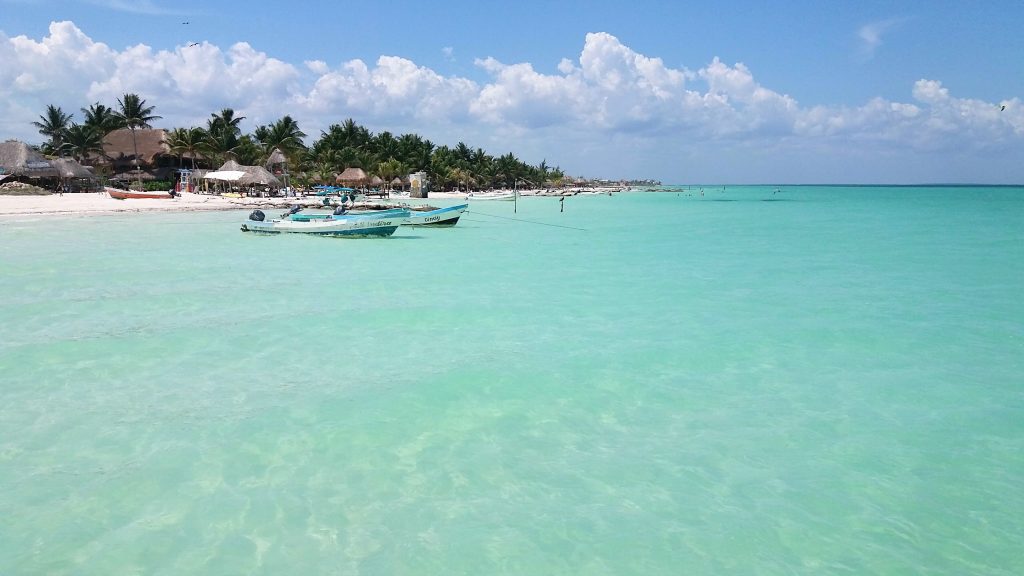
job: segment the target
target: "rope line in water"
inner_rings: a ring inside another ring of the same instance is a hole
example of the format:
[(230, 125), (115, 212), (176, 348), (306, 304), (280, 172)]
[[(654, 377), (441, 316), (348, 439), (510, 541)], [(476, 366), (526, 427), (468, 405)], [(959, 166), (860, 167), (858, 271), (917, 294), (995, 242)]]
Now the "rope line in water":
[(580, 231), (586, 231), (586, 229), (563, 225), (547, 223), (523, 219), (497, 215), (474, 211), (467, 209), (465, 213), (470, 213), (508, 220), (539, 225), (562, 228)]

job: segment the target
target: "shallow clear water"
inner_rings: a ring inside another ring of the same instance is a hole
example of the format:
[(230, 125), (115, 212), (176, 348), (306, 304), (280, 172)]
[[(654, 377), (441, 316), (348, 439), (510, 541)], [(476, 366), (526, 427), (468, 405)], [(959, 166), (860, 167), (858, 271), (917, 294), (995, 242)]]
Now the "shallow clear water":
[(388, 240), (264, 237), (239, 233), (242, 212), (0, 219), (0, 574), (1021, 574), (1024, 562), (1024, 190), (1017, 188), (744, 188), (566, 199), (528, 198), (517, 203), (477, 202), (453, 229), (402, 229)]

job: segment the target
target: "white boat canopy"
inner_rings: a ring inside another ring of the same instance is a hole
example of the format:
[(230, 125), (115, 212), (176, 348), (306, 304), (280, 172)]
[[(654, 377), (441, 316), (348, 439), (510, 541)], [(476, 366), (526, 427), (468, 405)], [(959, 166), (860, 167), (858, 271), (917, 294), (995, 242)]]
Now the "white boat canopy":
[(215, 171), (206, 173), (202, 178), (231, 182), (235, 182), (241, 179), (246, 174), (244, 171), (230, 170), (225, 170), (221, 171)]

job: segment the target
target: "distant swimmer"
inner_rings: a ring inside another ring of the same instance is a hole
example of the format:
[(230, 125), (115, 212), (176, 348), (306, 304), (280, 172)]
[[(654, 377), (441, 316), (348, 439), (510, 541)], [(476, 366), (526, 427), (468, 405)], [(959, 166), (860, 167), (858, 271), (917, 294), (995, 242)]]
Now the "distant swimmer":
[(187, 25), (191, 23), (189, 21), (185, 21), (181, 23), (183, 24), (181, 25)]

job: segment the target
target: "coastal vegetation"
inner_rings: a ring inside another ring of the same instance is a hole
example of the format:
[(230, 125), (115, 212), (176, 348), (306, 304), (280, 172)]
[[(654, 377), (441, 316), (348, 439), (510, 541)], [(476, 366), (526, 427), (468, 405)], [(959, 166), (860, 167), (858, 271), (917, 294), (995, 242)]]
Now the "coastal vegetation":
[[(239, 123), (246, 118), (229, 107), (211, 114), (204, 126), (183, 126), (168, 130), (164, 142), (182, 167), (213, 168), (232, 158), (244, 165), (266, 165), (276, 150), (282, 154), (293, 182), (302, 185), (334, 182), (336, 175), (350, 168), (358, 168), (386, 183), (419, 171), (427, 173), (434, 186), (444, 189), (471, 189), (561, 186), (567, 178), (561, 168), (549, 166), (545, 160), (536, 165), (527, 164), (512, 153), (494, 156), (483, 149), (460, 142), (454, 146), (438, 145), (420, 135), (412, 133), (397, 135), (384, 131), (375, 134), (351, 118), (329, 126), (309, 146), (305, 142), (307, 135), (290, 115), (257, 127), (250, 134), (243, 133)], [(34, 125), (46, 139), (39, 149), (50, 156), (71, 156), (84, 164), (95, 164), (103, 156), (103, 140), (113, 129), (130, 129), (136, 158), (135, 132), (161, 117), (136, 94), (126, 93), (114, 109), (98, 102), (81, 109), (84, 121), (80, 124), (59, 107), (50, 104)]]

